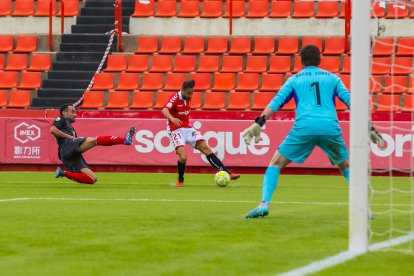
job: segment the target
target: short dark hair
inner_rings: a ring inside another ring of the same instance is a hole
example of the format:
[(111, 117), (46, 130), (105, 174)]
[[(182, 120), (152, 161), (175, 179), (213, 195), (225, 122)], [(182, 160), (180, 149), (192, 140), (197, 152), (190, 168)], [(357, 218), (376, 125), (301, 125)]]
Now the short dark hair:
[(187, 80), (189, 81), (184, 81), (182, 85), (182, 89), (181, 89), (182, 91), (186, 90), (190, 88), (194, 88), (195, 84), (195, 81), (193, 80)]
[(60, 108), (60, 113), (62, 116), (64, 111), (65, 113), (67, 111), (69, 106), (72, 106), (72, 104), (63, 104)]
[(305, 67), (310, 66), (319, 66), (321, 60), (320, 51), (318, 47), (314, 45), (310, 44), (309, 44), (302, 48), (300, 52), (301, 62)]

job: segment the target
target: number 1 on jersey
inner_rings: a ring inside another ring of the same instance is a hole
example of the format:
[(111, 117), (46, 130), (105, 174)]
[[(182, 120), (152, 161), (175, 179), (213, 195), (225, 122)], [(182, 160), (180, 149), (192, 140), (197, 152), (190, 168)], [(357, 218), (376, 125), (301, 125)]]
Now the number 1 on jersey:
[(315, 86), (316, 101), (316, 105), (319, 106), (321, 106), (321, 104), (320, 91), (319, 82), (313, 82), (311, 85), (311, 87)]

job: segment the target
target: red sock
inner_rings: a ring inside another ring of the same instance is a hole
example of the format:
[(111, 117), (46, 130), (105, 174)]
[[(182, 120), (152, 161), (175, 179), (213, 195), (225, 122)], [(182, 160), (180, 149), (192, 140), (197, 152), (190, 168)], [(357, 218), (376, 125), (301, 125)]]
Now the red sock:
[(114, 136), (98, 136), (97, 139), (97, 145), (106, 146), (110, 146), (120, 144), (124, 144), (125, 138)]
[(65, 171), (65, 175), (68, 179), (81, 183), (90, 184), (94, 184), (94, 179), (90, 176), (84, 173), (77, 173), (73, 172)]

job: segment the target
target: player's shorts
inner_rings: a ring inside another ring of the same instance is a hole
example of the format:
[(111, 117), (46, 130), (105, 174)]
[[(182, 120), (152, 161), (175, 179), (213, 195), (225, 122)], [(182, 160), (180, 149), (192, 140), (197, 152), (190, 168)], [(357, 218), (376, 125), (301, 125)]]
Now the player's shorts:
[(294, 162), (299, 164), (303, 164), (307, 157), (310, 155), (314, 148), (316, 146), (320, 147), (330, 160), (332, 164), (336, 165), (341, 163), (347, 159), (349, 155), (344, 142), (342, 135), (299, 135), (295, 133), (290, 132), (289, 134), (278, 148), (279, 153), (286, 158)]
[(64, 144), (61, 145), (60, 153), (60, 157), (64, 166), (65, 166), (68, 171), (75, 172), (79, 172), (84, 168), (88, 168), (88, 166), (82, 155), (82, 154), (77, 151), (79, 147), (86, 139), (87, 138), (81, 137), (83, 138), (67, 139), (65, 140)]
[(169, 131), (170, 140), (173, 146), (174, 146), (176, 150), (178, 147), (185, 146), (185, 144), (188, 144), (194, 148), (195, 148), (197, 142), (202, 140), (203, 142), (204, 138), (201, 133), (196, 130), (193, 128), (180, 128), (173, 131)]

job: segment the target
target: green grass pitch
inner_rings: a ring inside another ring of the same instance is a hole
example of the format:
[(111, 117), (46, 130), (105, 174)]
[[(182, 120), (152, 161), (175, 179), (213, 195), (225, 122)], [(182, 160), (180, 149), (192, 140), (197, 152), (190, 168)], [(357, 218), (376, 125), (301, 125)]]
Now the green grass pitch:
[[(185, 187), (177, 188), (173, 186), (176, 178), (175, 174), (107, 173), (98, 173), (99, 182), (92, 186), (78, 184), (65, 179), (54, 179), (52, 173), (1, 172), (0, 177), (0, 199), (26, 198), (26, 200), (0, 201), (0, 275), (275, 275), (336, 254), (347, 249), (348, 223), (348, 190), (345, 180), (339, 176), (303, 176), (281, 175), (268, 218), (246, 220), (243, 215), (257, 205), (260, 198), (262, 175), (245, 175), (224, 189), (212, 184), (213, 175), (197, 174), (187, 174)], [(405, 254), (397, 252), (373, 252), (316, 274), (318, 275), (414, 275), (414, 254)], [(384, 195), (375, 198), (375, 203), (381, 206), (388, 201)], [(387, 178), (376, 178), (378, 185), (387, 186)], [(396, 223), (402, 223), (402, 229), (411, 222), (402, 219)], [(407, 183), (407, 178), (394, 178), (395, 183), (402, 182)], [(387, 220), (377, 216), (374, 220), (377, 224)], [(402, 198), (408, 204), (410, 199)]]

